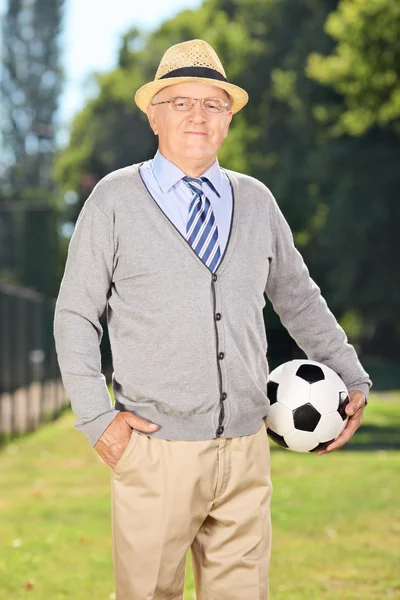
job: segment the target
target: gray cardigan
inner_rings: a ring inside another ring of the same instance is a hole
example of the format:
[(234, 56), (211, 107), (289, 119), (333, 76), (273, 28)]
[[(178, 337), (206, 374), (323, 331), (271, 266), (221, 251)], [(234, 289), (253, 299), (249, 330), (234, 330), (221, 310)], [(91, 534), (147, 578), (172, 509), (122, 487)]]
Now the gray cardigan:
[[(360, 389), (367, 395), (372, 383), (343, 331), (332, 314), (294, 244), (291, 231), (271, 192), (262, 182), (245, 174), (224, 168), (233, 190), (233, 216), (227, 245), (215, 274), (209, 270), (149, 193), (139, 172), (140, 162), (110, 173), (97, 184), (81, 210), (71, 239), (54, 315), (54, 335), (58, 360), (64, 385), (77, 419), (74, 425), (94, 445), (121, 408), (159, 425), (159, 429), (149, 435), (166, 439), (195, 440), (249, 435), (258, 431), (268, 411), (266, 388), (268, 374), (267, 349), (263, 312), (267, 296), (289, 333), (309, 358), (328, 365), (341, 376), (349, 390)], [(101, 367), (100, 342), (103, 334), (99, 319), (106, 308), (113, 363), (112, 383), (116, 403), (113, 407)]]

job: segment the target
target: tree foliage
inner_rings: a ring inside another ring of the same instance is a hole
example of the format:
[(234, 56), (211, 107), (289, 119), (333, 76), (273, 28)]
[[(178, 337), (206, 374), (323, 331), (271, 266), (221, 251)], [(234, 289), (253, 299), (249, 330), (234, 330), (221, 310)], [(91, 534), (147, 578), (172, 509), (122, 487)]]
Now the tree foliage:
[[(337, 116), (336, 123), (333, 129), (334, 134), (346, 133), (353, 135), (361, 135), (375, 125), (383, 127), (391, 125), (400, 135), (400, 3), (392, 0), (341, 0), (336, 11), (330, 14), (326, 21), (325, 30), (337, 43), (335, 50), (330, 56), (324, 56), (315, 52), (311, 53), (308, 60), (307, 74), (322, 84), (331, 86), (344, 98), (345, 110), (332, 111), (333, 117)], [(323, 120), (330, 114), (322, 109), (319, 114)]]

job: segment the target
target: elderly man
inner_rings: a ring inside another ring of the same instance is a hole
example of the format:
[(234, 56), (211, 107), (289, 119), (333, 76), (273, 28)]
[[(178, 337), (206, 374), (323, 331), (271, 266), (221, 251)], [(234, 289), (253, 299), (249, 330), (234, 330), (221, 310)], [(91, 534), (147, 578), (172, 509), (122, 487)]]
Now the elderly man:
[[(198, 600), (267, 600), (271, 544), (270, 500), (271, 493), (269, 440), (266, 434), (268, 361), (263, 312), (266, 294), (287, 329), (310, 359), (323, 362), (340, 374), (352, 396), (346, 409), (350, 417), (343, 434), (322, 453), (342, 447), (360, 425), (371, 382), (344, 333), (327, 306), (293, 242), (291, 231), (270, 190), (256, 178), (219, 166), (217, 153), (228, 133), (231, 117), (249, 101), (246, 92), (228, 81), (217, 54), (205, 41), (196, 39), (171, 46), (162, 57), (155, 79), (137, 90), (135, 101), (146, 114), (159, 145), (155, 158), (111, 172), (99, 182), (83, 206), (72, 237), (55, 311), (54, 332), (60, 369), (77, 421), (73, 427), (84, 433), (111, 471), (113, 554), (117, 600), (182, 599), (187, 551), (191, 549)], [(103, 333), (98, 319), (106, 308), (113, 362), (113, 407), (102, 372), (99, 345)]]

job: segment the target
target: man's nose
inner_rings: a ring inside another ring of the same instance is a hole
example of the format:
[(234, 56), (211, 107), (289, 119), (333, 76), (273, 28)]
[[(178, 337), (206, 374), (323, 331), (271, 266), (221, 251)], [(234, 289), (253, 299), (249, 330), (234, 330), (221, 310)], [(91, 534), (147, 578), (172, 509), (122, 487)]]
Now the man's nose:
[(200, 117), (202, 121), (203, 120), (204, 120), (206, 115), (201, 106), (200, 101), (201, 100), (197, 100), (192, 107), (189, 112), (191, 117), (196, 119)]

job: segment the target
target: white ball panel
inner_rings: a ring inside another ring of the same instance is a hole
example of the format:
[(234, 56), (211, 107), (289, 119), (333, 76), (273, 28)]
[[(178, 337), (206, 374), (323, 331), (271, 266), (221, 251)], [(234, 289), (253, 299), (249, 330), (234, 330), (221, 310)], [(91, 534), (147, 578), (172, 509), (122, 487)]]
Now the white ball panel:
[(284, 438), (289, 447), (289, 449), (298, 452), (308, 452), (317, 446), (319, 442), (314, 432), (310, 432), (302, 431), (295, 429), (287, 434), (286, 434)]
[(271, 428), (274, 432), (282, 436), (291, 431), (294, 427), (292, 411), (287, 408), (278, 402), (270, 406), (267, 418), (267, 427)]
[(339, 390), (329, 381), (323, 380), (311, 384), (310, 389), (310, 403), (322, 414), (328, 414), (338, 409), (339, 405)]
[(296, 376), (292, 376), (287, 378), (279, 385), (277, 398), (283, 405), (292, 410), (309, 402), (310, 392), (312, 386), (302, 378)]
[(341, 417), (337, 411), (322, 416), (314, 432), (319, 442), (325, 442), (337, 438), (341, 431), (342, 427), (342, 421)]
[(285, 365), (288, 363), (283, 363), (270, 372), (268, 376), (268, 380), (270, 379), (276, 383), (280, 383), (285, 377), (284, 370), (285, 372)]
[(338, 374), (332, 369), (325, 365), (323, 365), (323, 367), (326, 379), (328, 380), (335, 385), (338, 389), (338, 391), (344, 391), (348, 392), (346, 386)]

